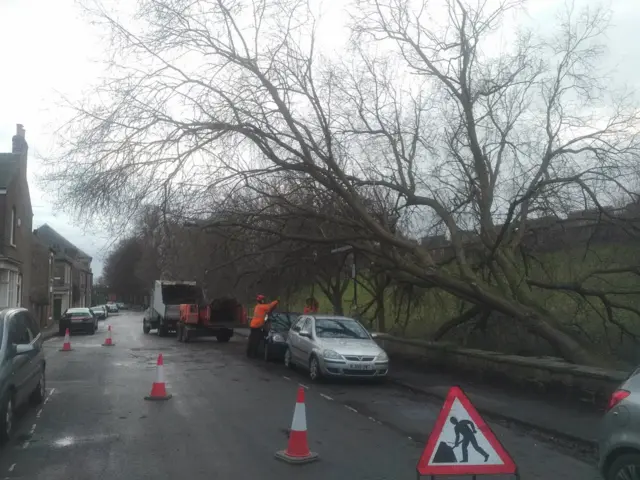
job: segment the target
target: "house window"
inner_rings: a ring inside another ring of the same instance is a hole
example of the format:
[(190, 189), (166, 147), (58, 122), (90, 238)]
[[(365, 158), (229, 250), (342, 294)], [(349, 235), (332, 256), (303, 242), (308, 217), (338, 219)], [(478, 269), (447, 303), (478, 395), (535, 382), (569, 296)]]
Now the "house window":
[(0, 308), (4, 308), (9, 306), (9, 294), (8, 290), (9, 286), (9, 271), (7, 270), (0, 269)]
[(10, 239), (10, 243), (12, 246), (16, 246), (16, 240), (17, 218), (16, 209), (15, 206), (12, 208), (11, 215), (11, 224)]
[(19, 286), (18, 272), (13, 271), (9, 271), (8, 286), (8, 292), (7, 307), (15, 307), (19, 306), (18, 298)]

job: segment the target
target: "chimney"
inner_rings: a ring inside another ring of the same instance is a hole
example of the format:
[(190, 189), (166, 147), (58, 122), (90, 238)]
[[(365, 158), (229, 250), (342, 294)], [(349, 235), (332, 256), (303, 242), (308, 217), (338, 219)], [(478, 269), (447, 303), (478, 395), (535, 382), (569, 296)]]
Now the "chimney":
[(28, 149), (28, 145), (25, 138), (25, 130), (23, 124), (17, 124), (16, 135), (13, 136), (12, 141), (12, 153), (22, 154), (26, 154)]

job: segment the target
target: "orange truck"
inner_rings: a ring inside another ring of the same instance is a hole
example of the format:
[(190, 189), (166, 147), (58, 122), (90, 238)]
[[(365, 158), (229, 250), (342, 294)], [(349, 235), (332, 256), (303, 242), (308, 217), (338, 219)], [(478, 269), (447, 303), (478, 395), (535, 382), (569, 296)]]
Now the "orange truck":
[(240, 303), (234, 298), (227, 297), (216, 299), (207, 304), (180, 304), (180, 319), (177, 325), (177, 338), (179, 342), (188, 342), (194, 338), (204, 336), (215, 336), (219, 342), (228, 342), (234, 334), (234, 328), (246, 328), (248, 324), (246, 311)]

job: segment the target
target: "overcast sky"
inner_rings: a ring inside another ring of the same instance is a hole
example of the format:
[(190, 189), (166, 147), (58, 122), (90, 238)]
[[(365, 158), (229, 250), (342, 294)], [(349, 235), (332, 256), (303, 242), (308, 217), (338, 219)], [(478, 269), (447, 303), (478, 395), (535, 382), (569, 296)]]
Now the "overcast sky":
[[(59, 125), (60, 120), (56, 110), (60, 92), (71, 97), (79, 97), (103, 70), (96, 63), (103, 50), (98, 33), (82, 18), (74, 0), (0, 0), (0, 128), (0, 151), (10, 151), (16, 122), (24, 124), (30, 149), (29, 168), (28, 172), (34, 215), (34, 228), (47, 223), (94, 258), (92, 266), (96, 277), (101, 273), (103, 258), (110, 241), (108, 233), (84, 228), (82, 224), (74, 224), (65, 212), (54, 211), (47, 195), (36, 183), (35, 175), (39, 167), (38, 155), (46, 156), (51, 149), (55, 130)], [(640, 87), (640, 47), (637, 31), (640, 20), (640, 0), (612, 0), (614, 28), (609, 31), (610, 62), (619, 79)], [(551, 23), (560, 0), (531, 0), (529, 10), (536, 24), (543, 28)], [(595, 0), (576, 0), (576, 6), (602, 3)]]

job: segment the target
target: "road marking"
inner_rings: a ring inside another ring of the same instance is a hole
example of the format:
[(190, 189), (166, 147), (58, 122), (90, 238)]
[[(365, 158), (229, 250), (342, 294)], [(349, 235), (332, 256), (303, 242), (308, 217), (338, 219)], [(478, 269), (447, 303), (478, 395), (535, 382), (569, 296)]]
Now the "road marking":
[(22, 446), (23, 450), (24, 449), (28, 448), (30, 442), (28, 440), (24, 442)]
[(310, 387), (301, 383), (299, 383), (299, 386), (303, 387), (304, 389), (308, 390)]
[(40, 418), (40, 417), (42, 413), (42, 408), (41, 408), (37, 411), (36, 418)]
[(358, 411), (354, 408), (348, 405), (345, 405), (345, 409), (346, 408), (351, 411), (355, 413), (358, 413)]
[(283, 378), (290, 381), (292, 379), (290, 377), (286, 376), (283, 375)]
[(16, 464), (17, 463), (13, 463), (9, 468), (8, 470), (9, 472), (13, 472), (14, 468), (15, 470)]
[(333, 401), (333, 398), (325, 394), (321, 393), (320, 392), (320, 396), (321, 396), (327, 400), (332, 401)]
[(31, 428), (30, 433), (32, 436), (33, 434), (34, 433), (36, 428), (36, 424), (34, 423)]

